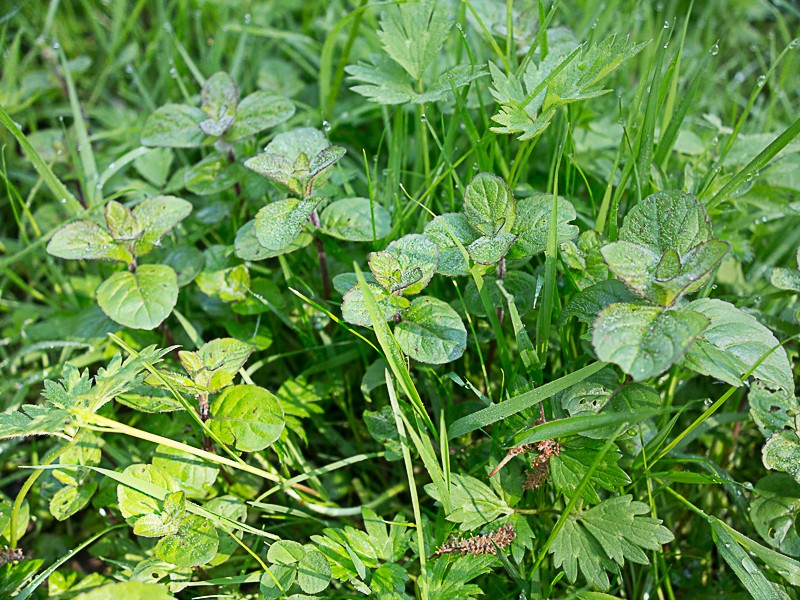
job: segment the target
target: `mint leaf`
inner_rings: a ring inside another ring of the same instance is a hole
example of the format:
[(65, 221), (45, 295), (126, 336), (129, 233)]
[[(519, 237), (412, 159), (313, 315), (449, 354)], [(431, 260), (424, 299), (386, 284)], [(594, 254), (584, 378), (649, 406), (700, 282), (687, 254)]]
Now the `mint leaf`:
[(494, 236), (500, 232), (508, 233), (512, 231), (517, 214), (517, 208), (513, 193), (504, 180), (497, 176), (486, 172), (475, 175), (466, 188), (464, 198), (464, 213), (470, 226), (485, 236)]
[(173, 269), (165, 265), (149, 265), (145, 264), (138, 267), (135, 273), (125, 271), (116, 273), (103, 282), (97, 289), (97, 301), (100, 307), (107, 316), (116, 322), (129, 328), (151, 330), (161, 324), (171, 313), (177, 301), (178, 292), (177, 275)]
[(337, 200), (327, 206), (320, 214), (320, 228), (323, 233), (342, 240), (363, 242), (381, 239), (389, 235), (391, 228), (391, 215), (383, 206), (366, 198), (354, 197)]
[(439, 260), (437, 266), (437, 273), (451, 277), (469, 275), (469, 264), (454, 241), (458, 240), (464, 247), (468, 246), (479, 237), (469, 224), (466, 217), (463, 213), (446, 213), (436, 217), (425, 226), (423, 234), (437, 244), (439, 251)]
[(112, 260), (127, 263), (132, 262), (133, 257), (129, 251), (122, 246), (118, 245), (112, 236), (95, 222), (89, 221), (78, 221), (68, 224), (59, 229), (49, 241), (46, 249), (49, 254), (66, 260)]
[[(543, 252), (547, 246), (547, 238), (550, 225), (553, 197), (549, 194), (535, 194), (517, 201), (517, 218), (511, 231), (518, 236), (516, 241), (508, 253), (508, 258), (515, 259), (520, 259)], [(557, 197), (557, 220), (556, 227), (557, 243), (563, 243), (577, 236), (579, 232), (578, 227), (569, 223), (577, 218), (573, 204), (563, 197)]]
[(159, 146), (183, 148), (188, 148), (200, 146), (209, 139), (200, 128), (200, 124), (207, 119), (207, 115), (200, 109), (192, 106), (175, 104), (167, 104), (160, 107), (150, 115), (146, 121), (141, 134), (141, 144), (145, 146)]
[(263, 91), (257, 91), (247, 96), (239, 103), (233, 124), (229, 127), (225, 135), (225, 141), (233, 142), (260, 132), (266, 129), (274, 127), (286, 121), (294, 115), (296, 106), (287, 98)]
[(413, 300), (409, 309), (403, 313), (402, 320), (395, 328), (394, 334), (399, 345), (410, 358), (428, 364), (443, 364), (460, 358), (466, 349), (467, 333), (461, 318), (451, 306), (442, 300), (428, 296), (423, 296)]
[(132, 209), (132, 215), (143, 230), (142, 234), (133, 246), (134, 253), (138, 256), (144, 255), (160, 244), (160, 240), (173, 229), (192, 212), (192, 203), (177, 197), (164, 195), (146, 199)]
[(411, 295), (419, 293), (427, 286), (434, 274), (438, 263), (439, 251), (435, 243), (423, 235), (415, 234), (410, 234), (390, 243), (385, 250), (369, 254), (369, 266), (378, 284), (391, 293), (401, 293), (405, 295)]
[(284, 413), (279, 401), (272, 393), (263, 388), (252, 385), (238, 385), (225, 388), (211, 403), (209, 426), (225, 443), (234, 444), (236, 449), (247, 452), (263, 450), (273, 444), (279, 437), (285, 426)]

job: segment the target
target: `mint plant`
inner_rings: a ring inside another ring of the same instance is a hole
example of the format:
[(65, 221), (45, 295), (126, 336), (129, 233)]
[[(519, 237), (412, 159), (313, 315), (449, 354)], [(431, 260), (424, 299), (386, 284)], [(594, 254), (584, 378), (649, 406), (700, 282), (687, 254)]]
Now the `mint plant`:
[(185, 200), (172, 196), (157, 196), (143, 201), (132, 209), (114, 200), (107, 203), (105, 209), (105, 228), (94, 221), (75, 221), (60, 228), (48, 242), (47, 251), (54, 256), (70, 260), (108, 260), (127, 264), (129, 270), (117, 272), (100, 284), (96, 291), (97, 302), (106, 315), (121, 325), (139, 329), (152, 329), (158, 326), (171, 314), (178, 298), (178, 283), (176, 271), (169, 265), (137, 264), (137, 259), (150, 252), (160, 244), (162, 238), (191, 213), (192, 205)]

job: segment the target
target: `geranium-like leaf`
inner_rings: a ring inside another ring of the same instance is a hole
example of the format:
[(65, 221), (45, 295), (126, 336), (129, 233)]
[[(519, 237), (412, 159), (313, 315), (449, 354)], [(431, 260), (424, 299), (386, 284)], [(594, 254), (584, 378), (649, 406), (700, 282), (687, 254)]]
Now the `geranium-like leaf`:
[(97, 301), (100, 307), (107, 316), (119, 324), (136, 329), (153, 329), (162, 323), (171, 313), (177, 301), (178, 291), (177, 276), (173, 268), (163, 265), (140, 265), (135, 272), (125, 271), (116, 273), (103, 282), (97, 289)]
[(594, 324), (593, 345), (596, 353), (601, 360), (617, 364), (637, 382), (660, 374), (681, 359), (693, 342), (709, 324), (710, 320), (701, 313), (689, 309), (672, 310), (622, 303), (616, 303), (608, 306), (600, 312)]
[(124, 247), (117, 244), (107, 231), (94, 222), (90, 221), (78, 221), (65, 225), (55, 233), (48, 243), (47, 252), (52, 255), (61, 258), (71, 260), (111, 260), (129, 263), (133, 260), (133, 256)]
[(435, 243), (423, 235), (415, 234), (409, 234), (389, 244), (385, 250), (371, 253), (369, 257), (370, 268), (378, 284), (391, 293), (401, 292), (406, 295), (411, 295), (419, 293), (427, 286), (434, 274), (438, 265), (439, 251)]
[(403, 313), (403, 319), (396, 327), (394, 333), (399, 345), (408, 356), (417, 361), (430, 364), (443, 364), (460, 358), (466, 348), (467, 332), (461, 319), (454, 309), (444, 301), (428, 296), (423, 296), (413, 300), (409, 309)]
[(269, 250), (278, 251), (287, 247), (298, 237), (312, 213), (321, 201), (321, 197), (312, 197), (307, 199), (290, 198), (268, 204), (257, 213), (255, 220), (255, 230), (258, 241), (261, 245)]
[(200, 146), (208, 139), (206, 135), (200, 128), (200, 124), (207, 119), (207, 115), (200, 109), (192, 106), (175, 104), (166, 104), (158, 109), (148, 117), (141, 134), (141, 144), (147, 146), (182, 147), (186, 148)]
[(285, 423), (283, 410), (279, 401), (272, 393), (265, 389), (254, 385), (237, 385), (225, 388), (211, 403), (210, 410), (212, 417), (208, 424), (224, 443), (234, 444), (237, 450), (248, 452), (263, 450), (275, 442), (283, 431)]
[(512, 232), (517, 213), (517, 208), (513, 193), (503, 179), (490, 173), (479, 173), (471, 180), (466, 189), (464, 199), (464, 213), (470, 226), (485, 236), (493, 236), (501, 232), (507, 233)]
[[(511, 514), (512, 510), (502, 498), (498, 497), (494, 490), (483, 482), (473, 477), (453, 473), (451, 477), (451, 484), (450, 488), (451, 500), (454, 510), (445, 516), (451, 522), (459, 523), (462, 531), (469, 531), (495, 520), (504, 515)], [(442, 501), (434, 484), (429, 484), (425, 486), (426, 492), (437, 501)]]

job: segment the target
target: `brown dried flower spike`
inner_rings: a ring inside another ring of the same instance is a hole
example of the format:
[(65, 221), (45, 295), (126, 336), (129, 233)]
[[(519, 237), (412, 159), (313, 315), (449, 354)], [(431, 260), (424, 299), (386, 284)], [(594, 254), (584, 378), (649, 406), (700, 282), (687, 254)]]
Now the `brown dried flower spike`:
[(21, 561), (24, 560), (24, 554), (22, 550), (18, 548), (11, 548), (5, 545), (0, 551), (0, 566), (4, 565), (8, 563)]
[(439, 548), (434, 552), (433, 557), (439, 557), (446, 554), (460, 553), (462, 555), (470, 554), (475, 555), (491, 554), (494, 555), (497, 553), (497, 548), (503, 549), (512, 543), (517, 536), (512, 524), (508, 523), (494, 531), (484, 534), (462, 539), (456, 536), (452, 536)]

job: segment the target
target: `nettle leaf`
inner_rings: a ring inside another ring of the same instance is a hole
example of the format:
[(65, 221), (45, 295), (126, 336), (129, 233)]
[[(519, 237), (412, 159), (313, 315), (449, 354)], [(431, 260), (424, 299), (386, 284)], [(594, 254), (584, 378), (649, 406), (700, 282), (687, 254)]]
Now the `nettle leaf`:
[(495, 264), (505, 257), (512, 245), (517, 240), (517, 235), (509, 233), (500, 232), (492, 236), (483, 236), (477, 239), (467, 247), (467, 251), (474, 262), (485, 265), (491, 265)]
[[(514, 303), (520, 316), (532, 310), (536, 291), (537, 281), (532, 275), (519, 271), (508, 271), (502, 280), (502, 284), (507, 292), (514, 298)], [(474, 280), (469, 280), (464, 292), (464, 302), (466, 310), (471, 314), (481, 317), (486, 317), (485, 308)], [(485, 275), (483, 279), (483, 284), (488, 293), (491, 304), (495, 308), (507, 306), (507, 302), (497, 284), (500, 280), (490, 275)]]
[(615, 303), (604, 308), (595, 320), (593, 334), (593, 345), (599, 359), (617, 364), (636, 381), (641, 381), (660, 374), (681, 359), (694, 341), (706, 328), (711, 321), (701, 313), (689, 309), (665, 310), (661, 308), (620, 303)]
[(712, 239), (712, 228), (704, 206), (691, 194), (677, 190), (656, 192), (635, 205), (626, 216), (619, 234), (619, 240), (633, 243), (647, 248), (659, 257), (669, 250), (675, 250), (682, 256), (699, 244)]
[(632, 496), (626, 495), (608, 499), (588, 510), (571, 514), (555, 538), (549, 552), (553, 554), (554, 566), (563, 568), (570, 583), (576, 582), (578, 566), (589, 583), (605, 591), (611, 587), (607, 572), (618, 573), (626, 560), (640, 564), (650, 564), (644, 550), (658, 551), (663, 544), (674, 540), (673, 534), (661, 524), (661, 520), (643, 516), (650, 513), (650, 508), (642, 502), (632, 501)]
[[(546, 194), (535, 194), (517, 201), (517, 215), (512, 232), (518, 236), (516, 241), (508, 253), (508, 258), (513, 259), (523, 258), (543, 252), (546, 248), (552, 210), (553, 196)], [(556, 225), (557, 243), (563, 243), (577, 236), (579, 232), (578, 227), (569, 223), (576, 218), (576, 212), (572, 203), (561, 197), (557, 197), (557, 221)]]
[(201, 109), (191, 106), (171, 103), (160, 107), (150, 115), (146, 121), (141, 134), (141, 144), (145, 146), (159, 146), (183, 148), (188, 148), (200, 146), (210, 139), (200, 128), (200, 124), (207, 119), (207, 115)]
[(221, 136), (233, 122), (236, 114), (238, 101), (238, 87), (228, 73), (218, 72), (208, 78), (203, 85), (201, 91), (201, 108), (208, 118), (199, 125), (200, 129), (208, 135), (215, 137)]
[(428, 284), (436, 271), (439, 255), (439, 250), (435, 243), (423, 235), (415, 234), (410, 234), (390, 243), (385, 250), (371, 253), (369, 257), (369, 266), (378, 284), (391, 293), (401, 293), (405, 295), (412, 295), (421, 292)]
[(248, 359), (253, 350), (253, 346), (249, 344), (233, 338), (220, 338), (206, 343), (196, 352), (182, 351), (178, 353), (182, 364), (194, 382), (211, 393), (216, 393), (233, 381), (236, 375)]
[(428, 66), (435, 61), (447, 36), (451, 26), (444, 6), (431, 0), (425, 0), (421, 2), (392, 7), (382, 14), (381, 27), (378, 36), (387, 54), (396, 62), (401, 65), (414, 80), (420, 80)]
[(751, 385), (748, 395), (749, 412), (764, 438), (769, 438), (774, 434), (787, 428), (796, 429), (795, 419), (800, 413), (800, 404), (794, 394), (781, 389), (774, 391), (770, 390), (761, 382), (757, 382)]
[[(352, 324), (367, 327), (373, 327), (372, 322), (368, 312), (363, 292), (357, 284), (344, 295), (342, 305), (342, 315), (345, 321)], [(410, 301), (403, 297), (388, 293), (380, 286), (376, 284), (369, 284), (379, 309), (382, 310), (385, 321), (390, 321), (411, 305)]]
[[(117, 501), (122, 516), (127, 519), (153, 513), (162, 513), (162, 503), (154, 498), (120, 483), (117, 487)], [(122, 474), (160, 487), (171, 493), (180, 491), (177, 481), (169, 474), (154, 465), (142, 464), (132, 464), (124, 469)]]
[[(605, 444), (605, 440), (591, 440), (578, 438), (562, 444), (561, 452), (550, 459), (550, 473), (553, 484), (559, 491), (568, 497), (572, 497), (584, 477), (588, 472), (601, 448)], [(612, 492), (631, 481), (625, 472), (617, 464), (622, 455), (614, 444), (611, 450), (604, 455), (600, 464), (596, 466), (589, 480), (589, 485), (585, 485), (579, 496), (588, 504), (597, 504), (601, 501), (596, 489), (598, 487)]]
[(717, 378), (731, 385), (741, 386), (740, 378), (752, 368), (766, 353), (775, 348), (754, 371), (752, 376), (770, 385), (793, 393), (794, 387), (792, 369), (786, 352), (769, 329), (752, 316), (729, 303), (718, 299), (702, 298), (689, 303), (686, 308), (704, 315), (711, 323), (688, 352), (684, 364), (694, 371)]
[(117, 244), (110, 234), (96, 223), (91, 221), (78, 221), (68, 224), (59, 229), (49, 241), (46, 249), (48, 253), (59, 258), (70, 260), (111, 260), (129, 263), (133, 262), (133, 257), (127, 249)]
[(185, 496), (184, 492), (175, 492), (167, 495), (164, 501), (161, 513), (151, 513), (143, 515), (136, 520), (133, 529), (134, 534), (144, 537), (161, 537), (177, 533), (182, 523), (185, 509)]
[(162, 445), (158, 445), (152, 460), (152, 464), (171, 476), (177, 481), (181, 489), (188, 497), (201, 499), (208, 496), (217, 477), (219, 470), (217, 466), (181, 450)]
[(761, 479), (755, 487), (755, 498), (750, 502), (749, 515), (758, 534), (774, 548), (790, 556), (800, 556), (800, 537), (795, 526), (795, 521), (800, 515), (800, 485), (788, 475), (775, 473), (768, 475)]
[(402, 350), (412, 359), (429, 364), (443, 364), (460, 358), (466, 348), (467, 332), (461, 319), (454, 309), (444, 301), (428, 296), (423, 296), (413, 300), (410, 307), (403, 315), (401, 322), (395, 327), (394, 334)]
[(178, 567), (196, 567), (207, 563), (215, 556), (219, 543), (218, 535), (213, 523), (209, 520), (195, 515), (191, 515), (184, 518), (176, 532), (160, 539), (153, 550), (155, 556)]
[(116, 273), (103, 282), (97, 289), (97, 301), (100, 307), (107, 316), (119, 324), (136, 329), (153, 329), (162, 323), (171, 313), (177, 301), (178, 292), (177, 275), (171, 267), (164, 265), (146, 265), (138, 266), (135, 273), (124, 271)]
[(247, 172), (239, 162), (231, 162), (225, 154), (217, 152), (208, 155), (198, 162), (194, 164), (185, 171), (183, 177), (183, 185), (191, 192), (198, 195), (211, 195), (218, 194), (233, 187), (242, 181)]
[(324, 233), (338, 239), (361, 242), (378, 240), (387, 236), (391, 230), (391, 215), (383, 206), (366, 198), (355, 197), (337, 200), (327, 206), (320, 214), (320, 229)]
[(132, 209), (132, 215), (144, 231), (138, 239), (134, 242), (133, 249), (136, 256), (141, 256), (149, 252), (156, 246), (160, 245), (160, 240), (173, 229), (191, 213), (193, 208), (190, 202), (174, 196), (156, 196), (145, 200)]
[(208, 296), (218, 298), (224, 302), (241, 302), (248, 298), (247, 292), (250, 286), (250, 276), (246, 265), (238, 265), (233, 267), (212, 271), (203, 271), (197, 275), (196, 281), (201, 291)]
[(567, 304), (560, 315), (559, 322), (563, 324), (570, 318), (574, 316), (583, 323), (592, 324), (600, 310), (614, 303), (640, 303), (639, 298), (633, 295), (621, 281), (612, 279), (597, 283), (578, 292)]
[(252, 385), (238, 385), (225, 388), (210, 404), (211, 418), (208, 424), (224, 443), (234, 444), (237, 450), (248, 452), (263, 450), (273, 444), (280, 436), (285, 424), (283, 409), (278, 399), (266, 389)]
[(276, 126), (286, 121), (295, 114), (295, 105), (287, 98), (264, 91), (257, 91), (245, 97), (239, 104), (233, 125), (229, 127), (225, 135), (226, 141), (233, 142)]
[[(489, 486), (477, 479), (468, 475), (452, 474), (450, 488), (451, 499), (454, 510), (446, 516), (448, 521), (459, 523), (461, 531), (469, 531), (475, 529), (513, 512), (503, 499), (499, 498)], [(426, 484), (425, 489), (429, 496), (441, 502), (438, 492), (433, 484)]]
[(255, 233), (260, 245), (272, 251), (279, 251), (284, 249), (292, 243), (298, 237), (309, 218), (321, 201), (321, 197), (312, 197), (307, 199), (290, 198), (268, 204), (257, 213), (255, 219)]
[(436, 217), (425, 226), (423, 233), (439, 247), (439, 260), (437, 266), (437, 273), (451, 277), (469, 275), (469, 264), (455, 242), (454, 236), (465, 248), (474, 242), (479, 236), (469, 224), (466, 217), (463, 213), (446, 213)]
[(681, 256), (676, 250), (670, 249), (659, 255), (646, 246), (624, 241), (607, 244), (601, 249), (601, 253), (612, 272), (632, 290), (641, 296), (663, 306), (672, 306), (680, 296), (698, 291), (706, 282), (711, 272), (722, 260), (729, 250), (729, 244), (718, 240), (710, 240), (696, 245)]
[(788, 473), (795, 481), (800, 482), (800, 439), (796, 427), (789, 430), (783, 430), (773, 434), (762, 448), (762, 463), (768, 469)]
[(512, 232), (517, 213), (517, 207), (513, 193), (503, 179), (490, 173), (479, 173), (471, 180), (466, 189), (464, 199), (464, 213), (470, 226), (485, 236), (494, 236), (499, 233), (508, 233)]
[(270, 250), (261, 245), (258, 241), (255, 229), (255, 219), (249, 221), (238, 230), (234, 244), (235, 252), (236, 256), (244, 260), (253, 261), (257, 261), (275, 257), (283, 254), (287, 254), (303, 248), (309, 245), (313, 240), (313, 235), (305, 231), (296, 236), (290, 244), (279, 250)]

